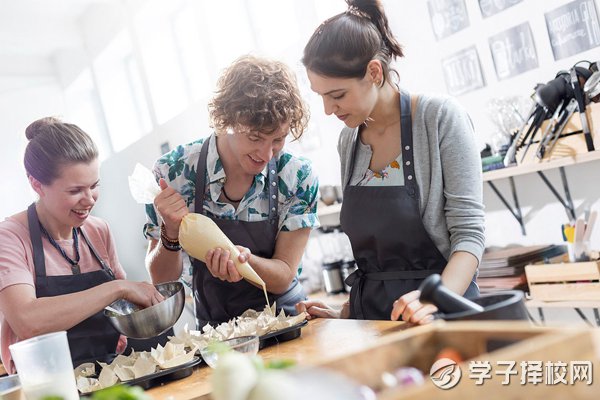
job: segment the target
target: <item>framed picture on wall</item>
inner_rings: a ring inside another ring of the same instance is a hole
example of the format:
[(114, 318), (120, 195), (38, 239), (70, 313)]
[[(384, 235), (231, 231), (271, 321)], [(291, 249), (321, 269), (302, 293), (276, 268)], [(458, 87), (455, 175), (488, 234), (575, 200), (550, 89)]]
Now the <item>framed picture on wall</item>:
[(514, 76), (538, 67), (538, 62), (535, 44), (529, 23), (526, 22), (494, 35), (488, 39), (489, 45), (498, 79), (501, 80)]
[(596, 47), (600, 45), (600, 26), (599, 19), (594, 0), (577, 0), (564, 5), (544, 14), (550, 42), (555, 60), (562, 59)]
[(473, 46), (462, 50), (442, 59), (442, 65), (444, 77), (449, 94), (455, 96), (463, 94), (485, 86), (485, 82), (477, 50), (475, 46)]
[(431, 22), (435, 37), (439, 40), (444, 38), (469, 26), (470, 25), (467, 11), (464, 0), (428, 0), (427, 3)]
[(479, 6), (483, 17), (486, 18), (496, 14), (518, 3), (522, 2), (522, 0), (479, 0)]

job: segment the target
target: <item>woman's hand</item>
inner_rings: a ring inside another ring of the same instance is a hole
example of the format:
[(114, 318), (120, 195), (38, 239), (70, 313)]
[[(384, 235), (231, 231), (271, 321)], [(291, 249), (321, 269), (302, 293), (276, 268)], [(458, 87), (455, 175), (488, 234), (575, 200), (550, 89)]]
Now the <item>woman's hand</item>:
[(298, 313), (306, 312), (308, 314), (307, 319), (318, 318), (318, 317), (325, 318), (334, 318), (338, 319), (342, 317), (342, 311), (334, 309), (323, 302), (319, 300), (308, 300), (297, 303), (295, 307)]
[(393, 309), (391, 315), (391, 320), (398, 320), (401, 316), (403, 321), (421, 325), (422, 324), (426, 324), (431, 322), (435, 319), (432, 314), (438, 311), (437, 307), (431, 304), (426, 303), (422, 303), (419, 301), (420, 291), (416, 290), (408, 293), (393, 302)]
[(154, 204), (164, 223), (167, 237), (174, 240), (178, 238), (179, 232), (179, 227), (184, 216), (190, 213), (183, 198), (176, 190), (169, 186), (163, 178), (160, 178), (159, 183), (162, 190), (156, 197), (154, 201)]
[[(210, 250), (206, 253), (206, 265), (212, 276), (223, 281), (232, 282), (236, 282), (241, 281), (242, 277), (237, 270), (233, 260), (230, 257), (230, 251), (219, 248), (214, 249)], [(249, 250), (245, 248), (245, 252), (239, 255), (240, 262), (242, 259), (242, 254), (249, 259)], [(242, 248), (240, 245), (238, 249)]]
[(164, 296), (151, 284), (147, 282), (136, 282), (124, 280), (116, 280), (120, 283), (122, 290), (122, 298), (130, 302), (145, 308), (159, 303), (164, 301)]

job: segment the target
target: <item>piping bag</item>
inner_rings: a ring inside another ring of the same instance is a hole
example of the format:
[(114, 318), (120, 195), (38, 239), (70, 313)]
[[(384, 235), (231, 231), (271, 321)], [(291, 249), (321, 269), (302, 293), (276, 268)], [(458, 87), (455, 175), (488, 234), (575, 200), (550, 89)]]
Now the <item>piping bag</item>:
[[(205, 256), (208, 250), (218, 247), (229, 252), (237, 270), (243, 278), (265, 290), (265, 284), (263, 280), (248, 263), (239, 261), (240, 252), (212, 219), (197, 213), (189, 213), (182, 219), (179, 230), (179, 242), (187, 254), (201, 261), (206, 262)], [(137, 204), (152, 204), (155, 198), (161, 191), (152, 172), (138, 163), (135, 167), (132, 175), (128, 177), (130, 191)]]

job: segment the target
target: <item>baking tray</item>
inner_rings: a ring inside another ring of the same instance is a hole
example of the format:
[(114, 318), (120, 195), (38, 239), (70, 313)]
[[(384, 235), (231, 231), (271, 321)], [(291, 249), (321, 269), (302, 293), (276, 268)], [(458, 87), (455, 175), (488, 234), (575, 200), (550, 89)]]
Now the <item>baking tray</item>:
[(190, 362), (171, 368), (159, 371), (149, 375), (123, 382), (124, 384), (132, 386), (139, 386), (145, 390), (163, 383), (181, 379), (190, 376), (193, 372), (193, 367), (201, 363), (202, 359), (199, 357), (194, 357)]
[[(171, 368), (162, 370), (145, 376), (130, 380), (117, 383), (132, 386), (138, 386), (145, 390), (162, 384), (168, 382), (181, 379), (190, 376), (193, 372), (194, 367), (202, 362), (201, 357), (194, 357), (190, 362)], [(91, 393), (86, 394), (90, 395)]]
[(293, 326), (289, 327), (276, 331), (268, 333), (259, 337), (259, 350), (269, 346), (279, 343), (295, 339), (301, 336), (301, 328), (307, 325), (309, 321), (305, 320), (300, 323)]

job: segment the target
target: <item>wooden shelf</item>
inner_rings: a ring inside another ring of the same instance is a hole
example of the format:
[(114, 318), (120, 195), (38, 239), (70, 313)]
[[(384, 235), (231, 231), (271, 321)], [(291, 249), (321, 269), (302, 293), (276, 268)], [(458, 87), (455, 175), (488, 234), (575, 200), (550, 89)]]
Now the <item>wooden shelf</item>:
[[(577, 153), (572, 156), (557, 158), (553, 160), (523, 164), (518, 166), (500, 169), (483, 173), (483, 181), (487, 183), (515, 218), (521, 227), (522, 234), (526, 235), (525, 225), (518, 200), (514, 178), (515, 176), (533, 173), (537, 173), (552, 193), (563, 206), (571, 221), (574, 222), (577, 218), (574, 205), (572, 200), (564, 167), (589, 162), (600, 160), (600, 151), (596, 150), (591, 152)], [(558, 169), (560, 173), (564, 194), (564, 198), (545, 175), (543, 171)], [(510, 189), (514, 205), (511, 205), (506, 197), (495, 185), (493, 181), (504, 178), (508, 178), (510, 185)]]
[(526, 307), (537, 308), (591, 308), (600, 309), (600, 301), (592, 300), (585, 301), (581, 300), (575, 301), (544, 301), (532, 299), (527, 299), (525, 303)]
[(600, 150), (583, 153), (568, 157), (563, 157), (548, 161), (527, 164), (490, 171), (483, 173), (483, 181), (489, 181), (537, 172), (588, 162), (600, 160)]
[[(553, 301), (545, 301), (532, 299), (528, 299), (525, 303), (526, 307), (537, 309), (540, 323), (545, 325), (545, 317), (543, 309), (548, 308), (565, 308), (574, 310), (579, 315), (580, 319), (591, 327), (600, 327), (600, 301), (594, 300)], [(592, 309), (595, 324), (587, 318), (581, 309), (583, 308), (588, 308)]]

